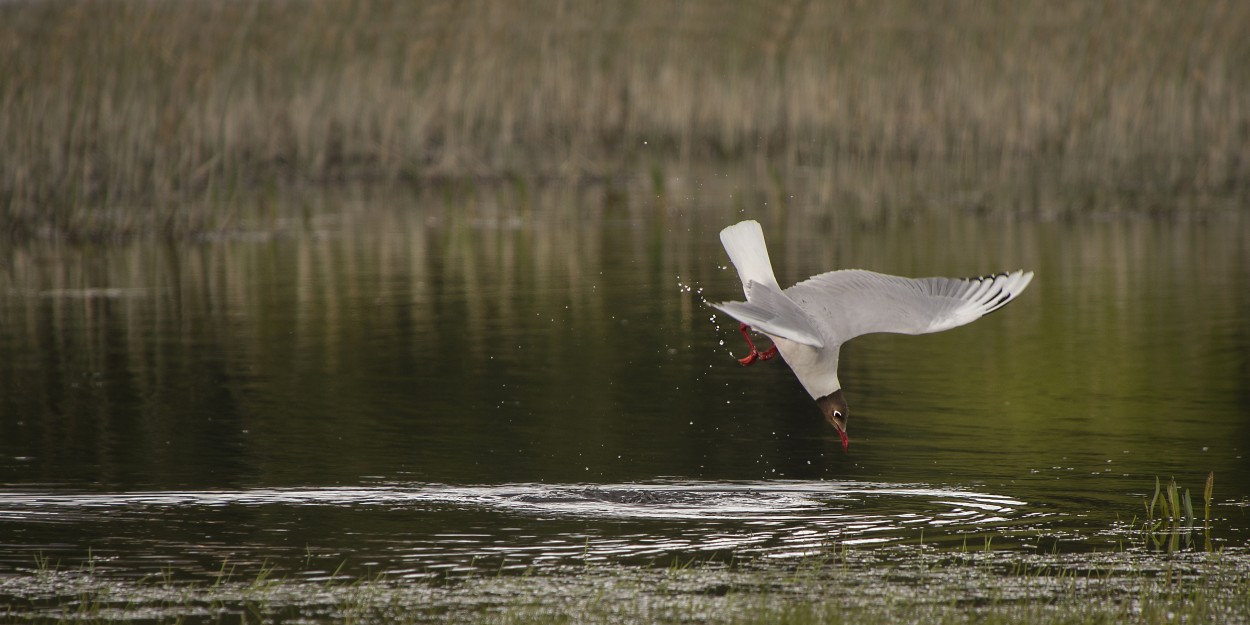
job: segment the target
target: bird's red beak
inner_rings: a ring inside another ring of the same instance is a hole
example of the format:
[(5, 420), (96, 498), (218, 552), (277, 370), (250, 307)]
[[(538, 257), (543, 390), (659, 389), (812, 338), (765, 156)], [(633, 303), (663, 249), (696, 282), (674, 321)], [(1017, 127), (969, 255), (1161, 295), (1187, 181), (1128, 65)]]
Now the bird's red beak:
[(839, 435), (840, 436), (844, 452), (849, 452), (849, 440), (847, 435), (844, 429), (840, 428), (835, 428)]

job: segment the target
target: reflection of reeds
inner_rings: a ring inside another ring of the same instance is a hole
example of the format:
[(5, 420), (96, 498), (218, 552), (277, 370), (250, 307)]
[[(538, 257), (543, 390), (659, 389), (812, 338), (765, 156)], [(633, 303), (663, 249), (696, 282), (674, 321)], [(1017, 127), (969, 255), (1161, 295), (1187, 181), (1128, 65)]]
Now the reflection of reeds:
[[(1250, 22), (1250, 4), (1212, 0), (1195, 4), (1152, 1), (1123, 6), (1070, 2), (936, 4), (907, 0), (872, 3), (601, 3), (391, 2), (65, 2), (6, 3), (0, 10), (0, 208), (10, 231), (32, 227), (189, 230), (205, 224), (169, 208), (191, 200), (217, 202), (285, 180), (438, 179), (449, 177), (650, 175), (661, 182), (670, 163), (705, 159), (753, 162), (774, 173), (804, 166), (912, 171), (940, 164), (978, 189), (1043, 165), (1062, 184), (1087, 186), (1085, 204), (1118, 194), (1180, 193), (1203, 197), (1244, 191), (1250, 164), (1243, 156), (1250, 120), (1249, 45), (1240, 26)], [(99, 206), (125, 209), (104, 215)]]
[[(334, 449), (341, 457), (324, 471), (376, 472), (377, 423), (356, 416), (378, 406), (393, 407), (395, 420), (456, 424), (454, 450), (482, 449), (481, 431), (532, 445), (503, 458), (563, 472), (571, 439), (590, 442), (604, 465), (637, 448), (637, 431), (650, 431), (658, 458), (723, 449), (707, 466), (730, 472), (778, 427), (766, 418), (692, 432), (686, 424), (724, 421), (717, 403), (737, 365), (716, 339), (739, 337), (676, 281), (702, 288), (712, 301), (742, 292), (715, 235), (725, 219), (678, 202), (670, 214), (561, 186), (534, 185), (528, 196), (545, 210), (524, 221), (510, 213), (520, 198), (506, 193), (447, 198), (433, 191), (398, 195), (326, 193), (322, 200), (342, 212), (206, 244), (81, 246), (39, 241), (10, 246), (0, 268), (0, 415), (14, 415), (0, 435), (12, 455), (39, 458), (30, 475), (46, 481), (76, 470), (79, 457), (94, 458), (93, 478), (108, 484), (136, 474), (181, 475), (215, 462), (227, 421), (251, 433), (236, 442), (263, 471), (282, 471), (281, 459)], [(1032, 450), (1055, 429), (1051, 416), (1078, 397), (1101, 398), (1063, 453), (1101, 454), (1109, 440), (1136, 440), (1144, 410), (1184, 411), (1187, 397), (1208, 396), (1213, 410), (1188, 442), (1244, 439), (1244, 421), (1236, 418), (1237, 353), (1227, 348), (1244, 342), (1246, 295), (1232, 286), (1250, 265), (1250, 224), (1213, 226), (1133, 220), (997, 228), (969, 218), (846, 231), (803, 219), (763, 216), (778, 276), (786, 284), (832, 267), (860, 266), (913, 275), (1022, 264), (1044, 275), (1032, 304), (994, 320), (975, 342), (952, 332), (931, 336), (932, 352), (908, 337), (874, 337), (848, 366), (861, 379), (870, 379), (878, 364), (939, 353), (968, 375), (910, 374), (904, 382), (918, 396), (974, 397), (985, 388), (1028, 399), (994, 413), (1011, 427), (983, 428), (975, 407), (965, 423), (977, 424), (950, 456), (980, 471), (988, 449)], [(810, 448), (775, 447), (764, 464), (831, 451), (814, 437)], [(1192, 384), (1161, 404), (1151, 393), (1160, 378), (1182, 378)], [(1038, 388), (1068, 388), (1056, 398), (1037, 394)]]

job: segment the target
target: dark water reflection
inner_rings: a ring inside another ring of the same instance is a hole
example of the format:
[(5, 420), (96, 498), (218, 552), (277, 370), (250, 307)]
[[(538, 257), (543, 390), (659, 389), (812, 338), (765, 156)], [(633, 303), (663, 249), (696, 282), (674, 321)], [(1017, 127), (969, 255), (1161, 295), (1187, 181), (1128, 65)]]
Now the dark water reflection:
[[(690, 552), (801, 553), (835, 540), (920, 540), (962, 540), (967, 533), (1007, 535), (1009, 543), (1034, 544), (1040, 536), (1072, 541), (1134, 515), (1157, 474), (1199, 491), (1208, 471), (1215, 472), (1219, 539), (1242, 544), (1250, 491), (1250, 226), (1228, 215), (1188, 221), (1121, 218), (1066, 223), (931, 217), (887, 225), (777, 209), (739, 212), (710, 208), (711, 200), (620, 207), (589, 190), (532, 200), (553, 205), (539, 213), (508, 205), (450, 206), (425, 198), (359, 198), (256, 233), (191, 244), (143, 244), (98, 248), (35, 244), (5, 249), (0, 274), (0, 516), (9, 569), (34, 552), (108, 555), (139, 571), (180, 559), (209, 571), (213, 560), (299, 560), (320, 555), (365, 568), (410, 571), (463, 566), (499, 552), (495, 567), (575, 556), (632, 559)], [(777, 361), (743, 370), (732, 360), (741, 337), (700, 302), (741, 293), (715, 236), (720, 227), (745, 216), (762, 219), (783, 284), (835, 267), (859, 267), (907, 275), (971, 275), (999, 269), (1032, 268), (1038, 277), (1020, 301), (972, 326), (926, 337), (873, 336), (845, 348), (842, 375), (852, 409), (850, 453), (846, 455), (792, 375)]]

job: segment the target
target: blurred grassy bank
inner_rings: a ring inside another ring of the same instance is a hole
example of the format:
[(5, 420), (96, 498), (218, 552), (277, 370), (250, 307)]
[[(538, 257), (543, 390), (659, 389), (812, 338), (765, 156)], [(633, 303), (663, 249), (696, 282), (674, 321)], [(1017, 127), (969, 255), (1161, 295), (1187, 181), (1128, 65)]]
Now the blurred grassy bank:
[(605, 182), (662, 194), (667, 178), (691, 165), (732, 167), (754, 183), (792, 190), (806, 203), (907, 203), (921, 197), (938, 207), (1054, 214), (1098, 210), (1185, 210), (1243, 204), (1250, 190), (1250, 4), (1236, 1), (1097, 3), (1073, 1), (932, 2), (913, 0), (870, 2), (567, 2), (267, 0), (47, 1), (0, 4), (0, 225), (7, 236), (122, 233), (153, 230), (176, 234), (229, 226), (232, 211), (221, 208), (261, 191), (364, 181), (430, 185), (451, 181)]

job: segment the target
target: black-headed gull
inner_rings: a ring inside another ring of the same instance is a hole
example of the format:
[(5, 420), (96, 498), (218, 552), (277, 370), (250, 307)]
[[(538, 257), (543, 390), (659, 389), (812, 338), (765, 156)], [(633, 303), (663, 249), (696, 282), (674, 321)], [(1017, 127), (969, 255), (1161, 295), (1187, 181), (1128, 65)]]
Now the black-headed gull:
[[(1018, 271), (973, 278), (905, 278), (862, 270), (841, 270), (820, 274), (782, 290), (777, 283), (759, 222), (744, 221), (721, 230), (720, 238), (742, 282), (747, 302), (730, 301), (711, 305), (741, 322), (740, 330), (752, 351), (738, 362), (744, 365), (773, 358), (779, 352), (841, 438), (844, 450), (850, 449), (846, 432), (848, 409), (837, 374), (840, 346), (859, 335), (877, 332), (920, 334), (942, 331), (967, 324), (1009, 303), (1027, 287), (1034, 273)], [(763, 352), (758, 351), (747, 332), (751, 327), (773, 339), (774, 346)]]

